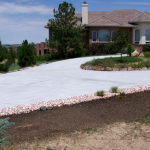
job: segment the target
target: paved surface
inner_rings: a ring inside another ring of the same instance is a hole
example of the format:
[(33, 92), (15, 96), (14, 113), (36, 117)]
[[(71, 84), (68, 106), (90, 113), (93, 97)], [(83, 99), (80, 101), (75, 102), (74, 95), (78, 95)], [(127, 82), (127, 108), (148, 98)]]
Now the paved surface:
[[(80, 69), (81, 64), (98, 57), (86, 57), (84, 58), (80, 58), (61, 61), (49, 64), (47, 64), (32, 68), (21, 71), (10, 73), (0, 75), (0, 109), (7, 107), (10, 107), (25, 104), (29, 104), (40, 101), (46, 101), (50, 100), (59, 99), (75, 96), (86, 94), (94, 93), (98, 90), (109, 90), (113, 86), (117, 86), (120, 88), (137, 86), (138, 85), (146, 85), (150, 84), (150, 71), (126, 71), (112, 72), (90, 71)], [(103, 56), (100, 57), (103, 58)]]

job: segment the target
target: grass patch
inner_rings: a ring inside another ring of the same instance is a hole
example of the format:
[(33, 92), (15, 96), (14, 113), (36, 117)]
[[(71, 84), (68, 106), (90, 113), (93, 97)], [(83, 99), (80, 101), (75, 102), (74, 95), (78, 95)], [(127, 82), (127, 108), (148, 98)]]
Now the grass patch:
[(115, 87), (111, 87), (110, 91), (113, 93), (117, 93), (118, 91), (118, 87), (114, 86)]
[(98, 91), (97, 90), (96, 95), (99, 96), (103, 97), (104, 95), (104, 91), (102, 90), (103, 91)]
[(142, 59), (140, 58), (132, 57), (126, 56), (128, 57), (123, 57), (121, 62), (121, 58), (119, 57), (113, 57), (101, 59), (95, 59), (91, 61), (90, 61), (87, 63), (91, 66), (97, 66), (110, 67), (114, 67), (118, 64), (125, 65), (123, 64), (138, 62), (142, 61)]
[(138, 122), (146, 124), (150, 124), (150, 115), (147, 115), (141, 118), (132, 119), (126, 122), (129, 123)]
[(150, 59), (150, 52), (144, 52), (144, 55), (145, 57)]
[(21, 68), (17, 63), (13, 63), (9, 68), (8, 70), (10, 71), (19, 70)]
[(126, 93), (122, 92), (119, 94), (119, 98), (121, 99), (126, 98)]

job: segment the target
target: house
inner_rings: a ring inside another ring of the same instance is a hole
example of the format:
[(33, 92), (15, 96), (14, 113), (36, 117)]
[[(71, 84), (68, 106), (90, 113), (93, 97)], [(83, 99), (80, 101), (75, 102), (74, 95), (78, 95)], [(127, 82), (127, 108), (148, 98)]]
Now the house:
[[(146, 44), (150, 44), (150, 12), (141, 12), (137, 10), (133, 9), (123, 9), (119, 10), (119, 9), (112, 11), (88, 11), (88, 4), (85, 2), (83, 2), (82, 7), (82, 13), (78, 13), (74, 14), (78, 17), (78, 24), (81, 25), (85, 25), (86, 39), (85, 39), (87, 44), (109, 43), (113, 42), (111, 40), (117, 30), (120, 29), (129, 32), (132, 40), (132, 44), (134, 44), (137, 49), (141, 50), (143, 45)], [(49, 29), (49, 38), (52, 34), (52, 33)]]

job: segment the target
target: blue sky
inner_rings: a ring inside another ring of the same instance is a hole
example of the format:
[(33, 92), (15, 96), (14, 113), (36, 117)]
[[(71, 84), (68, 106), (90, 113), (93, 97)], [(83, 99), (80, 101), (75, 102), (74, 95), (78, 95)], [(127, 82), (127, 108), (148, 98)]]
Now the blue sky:
[[(49, 19), (53, 17), (53, 9), (55, 8), (57, 9), (59, 4), (63, 2), (65, 0), (0, 0), (0, 38), (2, 42), (2, 44), (21, 44), (23, 40), (27, 39), (30, 42), (38, 43), (46, 40), (44, 39), (49, 37), (48, 36), (48, 30), (44, 28), (44, 25), (46, 25), (48, 20)], [(148, 0), (142, 0), (144, 1), (138, 0), (127, 0), (123, 1), (117, 0), (86, 0), (89, 5), (89, 11), (108, 11), (118, 9), (136, 9), (140, 11), (150, 11), (150, 1)], [(76, 12), (81, 12), (81, 4), (82, 4), (84, 0), (69, 0), (66, 2), (72, 3), (75, 8), (76, 8)]]

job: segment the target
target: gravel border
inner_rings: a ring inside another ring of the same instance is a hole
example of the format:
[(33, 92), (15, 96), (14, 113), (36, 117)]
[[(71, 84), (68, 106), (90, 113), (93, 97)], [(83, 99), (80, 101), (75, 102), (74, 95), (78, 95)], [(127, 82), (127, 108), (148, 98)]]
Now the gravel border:
[[(111, 93), (110, 91), (106, 91), (104, 97), (98, 96), (97, 96), (94, 94), (89, 94), (77, 96), (64, 99), (60, 99), (45, 101), (38, 102), (28, 105), (19, 105), (15, 107), (4, 108), (0, 110), (0, 117), (9, 115), (16, 114), (28, 113), (33, 111), (41, 109), (39, 108), (43, 106), (44, 106), (48, 108), (59, 107), (66, 105), (70, 105), (77, 104), (82, 102), (86, 102), (101, 99), (106, 99), (120, 94), (118, 93)], [(119, 92), (123, 92), (127, 94), (138, 93), (136, 92), (150, 91), (150, 85), (147, 85), (143, 86), (138, 86), (130, 88), (127, 88), (119, 89)]]

